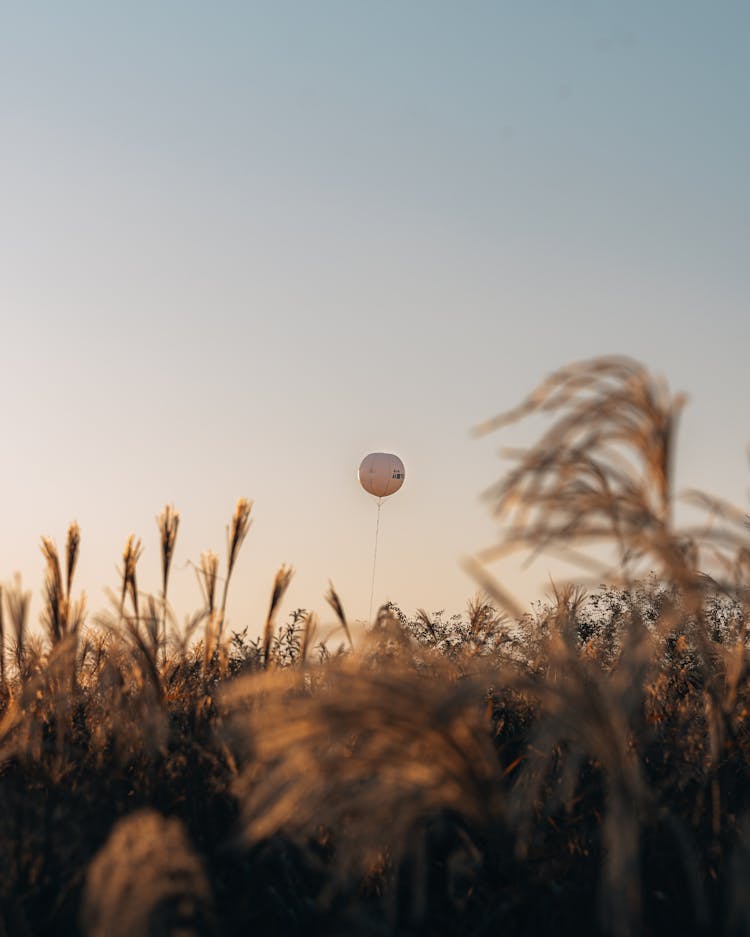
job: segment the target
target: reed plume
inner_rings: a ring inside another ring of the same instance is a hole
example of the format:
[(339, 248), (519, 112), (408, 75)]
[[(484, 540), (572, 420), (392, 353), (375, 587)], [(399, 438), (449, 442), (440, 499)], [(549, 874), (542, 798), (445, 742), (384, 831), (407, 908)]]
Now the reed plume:
[[(720, 500), (692, 495), (692, 501), (710, 507), (725, 523), (709, 523), (677, 529), (673, 519), (675, 500), (673, 485), (676, 428), (685, 400), (684, 394), (671, 395), (666, 385), (631, 358), (611, 356), (575, 363), (552, 374), (520, 406), (480, 425), (475, 432), (486, 434), (535, 413), (553, 416), (553, 422), (532, 448), (504, 450), (516, 465), (485, 495), (504, 524), (500, 544), (485, 550), (467, 564), (487, 592), (519, 618), (521, 605), (487, 573), (483, 565), (521, 549), (528, 552), (529, 562), (544, 552), (558, 556), (593, 574), (592, 584), (607, 583), (629, 586), (652, 570), (661, 580), (672, 582), (697, 612), (711, 571), (719, 588), (733, 588), (727, 571), (739, 571), (739, 581), (748, 571), (747, 532), (733, 510)], [(614, 552), (614, 565), (603, 562), (606, 551)]]
[(206, 611), (209, 616), (213, 615), (215, 611), (215, 601), (219, 559), (217, 555), (211, 551), (207, 551), (201, 554), (201, 564), (198, 573), (198, 578), (204, 597)]
[(125, 600), (128, 595), (131, 601), (136, 628), (139, 620), (139, 606), (136, 573), (136, 569), (142, 550), (140, 538), (136, 540), (135, 535), (129, 534), (123, 553), (123, 561), (121, 595), (120, 602), (120, 615), (124, 616)]
[(45, 604), (42, 619), (50, 641), (53, 645), (60, 641), (66, 630), (66, 602), (58, 554), (54, 543), (50, 538), (42, 537), (42, 551), (46, 559)]
[(53, 647), (68, 636), (77, 634), (85, 618), (85, 594), (75, 604), (71, 597), (72, 584), (80, 545), (80, 529), (75, 521), (69, 527), (66, 542), (66, 574), (64, 578), (56, 545), (50, 537), (42, 537), (41, 549), (46, 561), (45, 586), (44, 591), (45, 603), (42, 611), (41, 620), (50, 643)]
[(268, 670), (270, 659), (270, 653), (276, 613), (279, 605), (289, 585), (294, 573), (293, 568), (282, 565), (275, 576), (269, 608), (264, 628), (262, 651), (263, 668)]
[[(164, 690), (159, 665), (160, 617), (152, 596), (148, 596), (148, 615), (142, 620), (140, 612), (139, 595), (137, 584), (137, 566), (142, 550), (141, 541), (132, 534), (128, 537), (123, 553), (123, 563), (118, 625), (124, 624), (126, 632), (155, 691), (157, 699), (162, 700)], [(129, 597), (133, 612), (132, 616), (125, 615), (125, 600)], [(112, 629), (113, 624), (100, 616), (99, 622)]]
[(162, 578), (162, 601), (161, 640), (166, 655), (167, 602), (167, 596), (169, 577), (179, 524), (180, 516), (173, 505), (166, 505), (156, 520), (160, 535)]
[(244, 763), (234, 788), (241, 805), (245, 837), (253, 843), (281, 832), (303, 844), (329, 829), (335, 841), (335, 862), (340, 876), (364, 875), (384, 849), (396, 866), (407, 856), (419, 853), (428, 823), (447, 812), (483, 826), (497, 821), (503, 811), (498, 766), (483, 710), (484, 685), (482, 679), (458, 679), (446, 663), (435, 660), (429, 678), (398, 663), (373, 668), (367, 659), (347, 655), (310, 674), (312, 691), (295, 669), (241, 678), (225, 690), (221, 702), (241, 755), (252, 753), (252, 759)]
[(123, 819), (116, 824), (107, 841), (93, 859), (87, 873), (82, 903), (81, 926), (87, 937), (131, 937), (148, 934), (155, 937), (206, 937), (214, 933), (210, 887), (201, 861), (195, 852), (180, 821), (165, 818), (152, 810), (142, 810)]
[(317, 617), (314, 612), (308, 611), (304, 617), (302, 639), (300, 649), (300, 662), (303, 667), (306, 662), (308, 653), (317, 632), (318, 624)]
[(250, 514), (253, 502), (242, 497), (238, 499), (234, 514), (227, 531), (227, 569), (219, 615), (219, 633), (218, 640), (220, 641), (225, 619), (228, 588), (239, 552), (251, 524)]
[(345, 632), (351, 648), (354, 646), (348, 622), (339, 596), (334, 587), (332, 582), (329, 582), (329, 588), (325, 596), (326, 600), (333, 610)]
[(74, 521), (70, 524), (67, 534), (66, 543), (66, 596), (70, 597), (74, 575), (78, 559), (80, 544), (80, 529), (78, 523)]
[[(646, 570), (652, 570), (661, 591), (658, 615), (647, 623), (640, 608), (632, 604), (624, 613), (618, 646), (610, 644), (606, 663), (583, 655), (573, 623), (578, 622), (584, 592), (560, 591), (548, 621), (544, 665), (507, 671), (503, 681), (530, 694), (539, 708), (533, 751), (548, 753), (571, 752), (569, 787), (574, 787), (582, 763), (594, 761), (606, 780), (607, 805), (603, 823), (604, 862), (603, 881), (609, 931), (631, 936), (641, 929), (640, 831), (647, 814), (647, 798), (633, 744), (647, 709), (647, 690), (666, 640), (677, 630), (694, 649), (704, 695), (709, 742), (708, 781), (711, 789), (714, 836), (721, 830), (721, 754), (738, 696), (740, 676), (747, 672), (746, 607), (733, 643), (723, 651), (706, 629), (706, 602), (720, 594), (742, 604), (747, 595), (748, 553), (747, 531), (738, 512), (717, 499), (693, 495), (691, 500), (713, 513), (707, 524), (676, 528), (673, 487), (675, 431), (684, 400), (631, 359), (612, 356), (574, 364), (553, 374), (518, 407), (478, 428), (482, 434), (536, 412), (553, 416), (553, 423), (529, 449), (508, 451), (516, 466), (486, 494), (504, 526), (501, 541), (468, 564), (486, 591), (520, 619), (519, 603), (488, 573), (485, 563), (522, 549), (532, 558), (544, 553), (560, 556), (630, 594)], [(530, 761), (520, 775), (524, 783), (544, 777), (547, 768), (540, 766), (536, 775)], [(609, 568), (603, 558), (607, 548), (616, 558)]]
[(28, 611), (31, 597), (31, 593), (22, 589), (20, 576), (16, 575), (12, 586), (6, 590), (6, 603), (13, 636), (13, 653), (17, 674), (22, 678), (27, 674), (26, 659), (26, 635), (28, 616)]
[(217, 555), (211, 551), (207, 551), (201, 554), (201, 561), (200, 568), (196, 570), (200, 587), (203, 594), (205, 606), (205, 617), (203, 671), (207, 673), (210, 663), (213, 659), (218, 646), (221, 628), (220, 621), (220, 616), (216, 609), (215, 602), (219, 560)]

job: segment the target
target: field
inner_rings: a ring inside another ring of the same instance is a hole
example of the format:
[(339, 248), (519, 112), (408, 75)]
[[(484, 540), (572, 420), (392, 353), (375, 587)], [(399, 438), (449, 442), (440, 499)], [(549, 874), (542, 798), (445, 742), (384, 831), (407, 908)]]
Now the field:
[[(277, 620), (292, 571), (282, 567), (272, 585), (266, 629), (256, 641), (225, 623), (227, 592), (250, 522), (251, 504), (242, 498), (229, 525), (226, 562), (207, 552), (199, 564), (205, 602), (186, 625), (178, 625), (169, 605), (169, 574), (180, 518), (170, 506), (161, 513), (162, 589), (149, 596), (138, 590), (139, 542), (129, 538), (122, 556), (122, 584), (109, 612), (90, 616), (76, 594), (75, 568), (82, 534), (72, 524), (63, 550), (45, 538), (44, 641), (29, 634), (27, 595), (17, 581), (2, 588), (0, 689), (0, 934), (27, 935), (449, 935), (468, 934), (737, 935), (750, 932), (750, 754), (747, 629), (750, 544), (744, 513), (707, 494), (690, 495), (695, 524), (675, 523), (674, 441), (682, 400), (632, 360), (606, 357), (557, 371), (515, 410), (480, 428), (487, 433), (536, 413), (549, 421), (536, 446), (512, 453), (512, 468), (487, 495), (503, 539), (470, 563), (482, 593), (460, 615), (382, 608), (364, 637), (352, 643), (347, 615), (333, 586), (327, 598), (339, 629), (322, 643), (320, 622), (303, 610)], [(489, 572), (492, 559), (511, 552), (560, 555), (582, 570), (579, 582), (558, 584), (554, 600), (525, 609)]]

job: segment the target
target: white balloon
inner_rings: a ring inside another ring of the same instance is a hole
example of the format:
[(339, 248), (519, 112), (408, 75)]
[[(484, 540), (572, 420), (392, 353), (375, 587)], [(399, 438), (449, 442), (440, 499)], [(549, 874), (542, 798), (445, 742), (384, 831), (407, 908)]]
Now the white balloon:
[(379, 498), (389, 496), (400, 489), (405, 479), (405, 471), (403, 463), (400, 458), (393, 454), (376, 452), (368, 455), (363, 459), (359, 467), (358, 474), (359, 481), (364, 490)]

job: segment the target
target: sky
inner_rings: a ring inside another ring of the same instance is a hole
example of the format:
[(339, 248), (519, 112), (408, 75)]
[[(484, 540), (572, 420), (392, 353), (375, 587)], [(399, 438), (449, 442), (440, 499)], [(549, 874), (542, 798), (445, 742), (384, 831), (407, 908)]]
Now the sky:
[[(678, 448), (678, 486), (698, 486), (747, 505), (750, 192), (749, 178), (750, 5), (726, 2), (328, 2), (47, 2), (0, 0), (0, 397), (3, 407), (0, 477), (0, 582), (20, 572), (38, 610), (43, 577), (42, 533), (63, 544), (68, 523), (77, 518), (83, 534), (78, 580), (93, 611), (105, 607), (128, 533), (142, 537), (141, 586), (156, 589), (160, 562), (155, 516), (169, 502), (181, 513), (171, 593), (179, 619), (201, 603), (193, 566), (205, 549), (224, 555), (225, 529), (239, 495), (254, 499), (253, 521), (229, 595), (230, 627), (259, 631), (276, 569), (283, 561), (297, 570), (284, 605), (325, 611), (324, 593), (331, 578), (351, 618), (368, 614), (376, 506), (357, 485), (356, 466), (370, 450), (396, 452), (406, 464), (406, 484), (383, 505), (374, 600), (459, 612), (476, 590), (459, 561), (496, 541), (501, 530), (480, 496), (505, 470), (499, 447), (531, 440), (522, 426), (479, 441), (470, 428), (515, 404), (552, 370), (574, 360), (612, 352), (633, 355), (690, 396)], [(520, 558), (495, 573), (526, 596), (545, 589), (546, 571), (520, 572)]]

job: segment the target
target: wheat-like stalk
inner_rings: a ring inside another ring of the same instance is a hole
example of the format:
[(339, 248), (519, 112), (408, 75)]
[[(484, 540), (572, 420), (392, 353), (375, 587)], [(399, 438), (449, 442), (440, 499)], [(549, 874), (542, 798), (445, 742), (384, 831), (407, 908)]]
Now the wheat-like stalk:
[(262, 651), (263, 668), (268, 670), (270, 659), (270, 651), (276, 613), (279, 605), (289, 585), (294, 572), (293, 568), (282, 565), (275, 576), (269, 608), (264, 628)]
[(54, 645), (60, 641), (66, 632), (66, 600), (59, 560), (56, 546), (50, 538), (42, 537), (42, 551), (46, 561), (45, 596), (45, 607), (42, 614), (42, 620), (47, 632), (50, 643)]
[(75, 520), (70, 525), (67, 533), (66, 544), (66, 594), (69, 598), (71, 593), (72, 585), (78, 558), (80, 546), (80, 528)]
[(304, 614), (302, 639), (300, 649), (300, 663), (303, 667), (306, 662), (308, 653), (317, 632), (318, 624), (318, 619), (314, 612), (310, 611)]
[(27, 674), (26, 658), (27, 652), (26, 634), (31, 593), (23, 591), (20, 577), (16, 576), (13, 584), (6, 592), (6, 601), (13, 637), (13, 654), (18, 675), (22, 678)]
[(166, 505), (156, 520), (160, 535), (162, 574), (162, 605), (161, 640), (166, 654), (167, 595), (170, 571), (173, 558), (180, 516), (173, 505)]
[(227, 530), (227, 571), (222, 595), (222, 599), (219, 614), (219, 631), (218, 640), (221, 641), (221, 635), (225, 622), (227, 597), (229, 585), (239, 552), (251, 524), (250, 514), (253, 502), (241, 496), (238, 500), (232, 520)]
[(332, 582), (329, 582), (329, 588), (325, 596), (326, 600), (333, 610), (345, 632), (351, 648), (354, 646), (348, 622), (339, 596), (334, 587)]
[(124, 616), (125, 600), (128, 595), (131, 599), (136, 627), (139, 619), (139, 606), (136, 573), (137, 563), (140, 557), (142, 549), (140, 539), (136, 539), (134, 535), (130, 534), (127, 540), (123, 553), (122, 583), (120, 605), (120, 615)]

